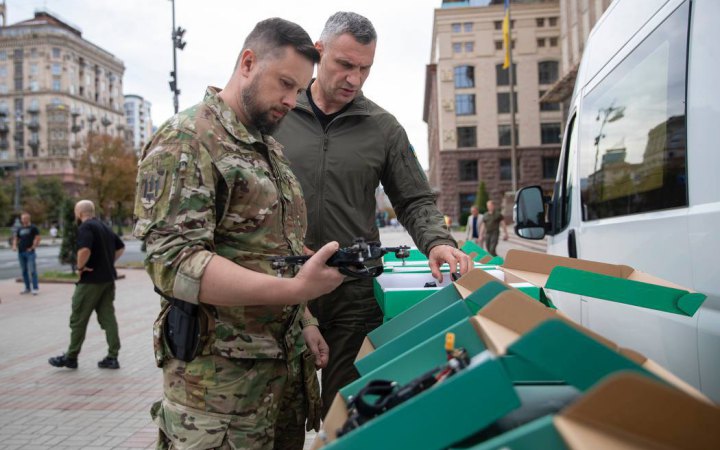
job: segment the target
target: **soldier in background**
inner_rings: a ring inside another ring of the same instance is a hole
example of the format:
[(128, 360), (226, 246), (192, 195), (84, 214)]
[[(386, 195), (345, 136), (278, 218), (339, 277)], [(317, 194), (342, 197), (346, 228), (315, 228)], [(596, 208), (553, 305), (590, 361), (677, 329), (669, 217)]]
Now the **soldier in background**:
[[(311, 417), (307, 427), (319, 427), (319, 389), (315, 369), (327, 362), (327, 350), (317, 328), (306, 313), (304, 302), (337, 288), (344, 277), (323, 263), (339, 248), (336, 241), (322, 247), (293, 277), (291, 272), (277, 278), (268, 258), (277, 255), (302, 255), (307, 215), (299, 185), (278, 143), (268, 135), (295, 104), (296, 94), (308, 84), (319, 55), (306, 32), (294, 23), (276, 18), (259, 22), (247, 38), (230, 79), (223, 90), (209, 86), (203, 101), (168, 120), (144, 149), (139, 168), (135, 212), (137, 219), (134, 234), (146, 244), (148, 273), (165, 300), (154, 329), (156, 361), (164, 370), (164, 399), (153, 406), (151, 413), (160, 430), (158, 448), (257, 448), (302, 449), (304, 442), (306, 413)], [(201, 336), (190, 358), (179, 359), (176, 338), (183, 328), (169, 333), (167, 318), (177, 310), (195, 312)]]

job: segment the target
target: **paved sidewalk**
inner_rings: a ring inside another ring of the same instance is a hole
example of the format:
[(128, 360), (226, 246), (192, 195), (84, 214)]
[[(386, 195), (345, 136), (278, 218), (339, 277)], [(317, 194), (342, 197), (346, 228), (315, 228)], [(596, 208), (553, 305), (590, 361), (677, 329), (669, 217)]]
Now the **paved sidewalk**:
[(20, 296), (21, 285), (11, 280), (0, 281), (0, 440), (3, 449), (153, 449), (156, 431), (149, 417), (149, 407), (161, 394), (162, 380), (161, 371), (155, 367), (152, 352), (152, 323), (159, 309), (159, 301), (145, 272), (141, 270), (125, 270), (126, 279), (118, 280), (115, 305), (122, 345), (119, 358), (121, 370), (98, 369), (96, 363), (105, 356), (107, 348), (103, 331), (99, 328), (94, 315), (89, 325), (86, 340), (79, 358), (79, 368), (75, 370), (54, 368), (47, 363), (48, 358), (65, 352), (69, 341), (68, 321), (73, 284), (41, 284), (39, 296)]

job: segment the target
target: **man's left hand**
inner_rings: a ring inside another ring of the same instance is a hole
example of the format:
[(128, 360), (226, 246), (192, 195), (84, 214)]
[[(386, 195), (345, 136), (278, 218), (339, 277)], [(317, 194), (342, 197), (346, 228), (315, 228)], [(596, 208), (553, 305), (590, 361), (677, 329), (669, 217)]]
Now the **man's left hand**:
[(437, 245), (431, 249), (428, 257), (432, 275), (440, 283), (444, 280), (440, 268), (444, 263), (448, 264), (451, 272), (458, 272), (462, 275), (473, 267), (473, 263), (469, 255), (458, 249), (449, 245)]
[(313, 325), (310, 325), (303, 328), (302, 332), (308, 348), (311, 351), (315, 357), (315, 365), (316, 369), (320, 369), (326, 367), (329, 357), (329, 348), (318, 327)]

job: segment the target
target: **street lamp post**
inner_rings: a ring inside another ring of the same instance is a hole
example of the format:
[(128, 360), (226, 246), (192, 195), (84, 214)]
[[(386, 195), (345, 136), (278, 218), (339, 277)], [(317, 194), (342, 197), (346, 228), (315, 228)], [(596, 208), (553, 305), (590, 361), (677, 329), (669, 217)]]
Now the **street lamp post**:
[(186, 44), (183, 40), (183, 36), (186, 31), (184, 28), (175, 26), (175, 0), (170, 0), (172, 4), (172, 31), (173, 53), (173, 69), (170, 73), (171, 78), (169, 82), (170, 89), (173, 94), (174, 113), (177, 114), (179, 110), (179, 96), (181, 91), (178, 88), (177, 65), (177, 49), (183, 50)]

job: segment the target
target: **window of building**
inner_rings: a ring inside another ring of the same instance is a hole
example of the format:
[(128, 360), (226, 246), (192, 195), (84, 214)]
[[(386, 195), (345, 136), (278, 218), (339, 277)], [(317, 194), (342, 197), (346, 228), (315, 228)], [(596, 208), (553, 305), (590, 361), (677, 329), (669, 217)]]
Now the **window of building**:
[(539, 27), (544, 27), (544, 18), (536, 18), (536, 26)]
[(23, 79), (19, 77), (15, 77), (14, 80), (14, 89), (15, 91), (19, 91), (23, 90)]
[(475, 86), (474, 73), (474, 66), (459, 66), (454, 68), (454, 82), (456, 88), (471, 88)]
[(61, 81), (59, 77), (54, 77), (52, 81), (52, 90), (55, 91), (60, 91), (61, 89)]
[(473, 148), (477, 147), (477, 127), (473, 126), (465, 126), (461, 127), (457, 127), (457, 148)]
[(549, 43), (550, 47), (557, 47), (558, 45), (558, 38), (556, 37), (553, 37), (549, 38)]
[(60, 63), (52, 63), (51, 68), (51, 73), (54, 75), (60, 75), (61, 73), (61, 67)]
[(461, 53), (462, 51), (462, 43), (457, 42), (452, 44), (453, 53)]
[(502, 50), (503, 48), (503, 41), (499, 40), (496, 40), (494, 43), (496, 51), (497, 50)]
[(559, 164), (559, 159), (558, 155), (553, 157), (542, 157), (542, 175), (543, 179), (555, 179), (557, 171)]
[[(509, 86), (509, 69), (504, 69), (502, 63), (496, 65), (496, 84), (499, 86)], [(515, 63), (513, 63), (513, 73), (515, 74), (513, 82), (513, 86), (517, 84), (517, 67)]]
[(494, 21), (494, 29), (497, 30), (502, 30), (502, 20), (497, 20), (499, 21)]
[(461, 30), (461, 23), (452, 23), (451, 27), (453, 33), (459, 33)]
[(512, 179), (511, 166), (511, 158), (499, 158), (499, 177), (501, 181), (508, 181)]
[(55, 58), (60, 58), (61, 54), (61, 49), (56, 47), (53, 47), (52, 50), (52, 57)]
[(560, 123), (556, 122), (554, 123), (541, 123), (541, 144), (559, 144), (561, 141), (561, 127)]
[(37, 49), (33, 47), (30, 51), (30, 57), (32, 58), (36, 58), (38, 55)]
[(458, 160), (458, 181), (478, 181), (478, 161), (475, 159), (471, 160)]
[(475, 192), (471, 193), (461, 193), (458, 195), (458, 199), (460, 215), (460, 224), (465, 225), (470, 212), (470, 208), (475, 204), (476, 197), (476, 193)]
[[(541, 102), (540, 105), (540, 111), (559, 111), (560, 109), (560, 103), (554, 102), (550, 103), (546, 102)], [(539, 91), (539, 97), (537, 98), (542, 98), (546, 91)]]
[(473, 115), (476, 113), (475, 104), (475, 94), (457, 94), (455, 97), (455, 107), (456, 115)]
[(546, 38), (538, 38), (537, 41), (537, 47), (545, 47), (546, 40), (544, 39)]
[(7, 59), (7, 51), (3, 50), (1, 51), (0, 52), (0, 61), (6, 61)]
[(473, 23), (471, 22), (467, 22), (463, 23), (463, 31), (466, 32), (472, 32), (473, 30)]
[(29, 66), (29, 71), (30, 75), (37, 75), (38, 73), (38, 64), (36, 63), (31, 63)]
[(467, 53), (472, 53), (474, 50), (474, 42), (465, 42), (464, 44), (466, 54)]
[[(499, 139), (498, 142), (499, 146), (511, 146), (511, 136), (510, 131), (512, 126), (508, 124), (502, 124), (498, 126), (498, 135)], [(519, 145), (518, 132), (517, 126), (515, 129), (515, 141), (516, 145)]]
[[(500, 114), (506, 113), (510, 113), (510, 92), (502, 92), (497, 94), (497, 112)], [(518, 95), (514, 95), (513, 98), (514, 107), (516, 112), (518, 111), (517, 99)]]
[(556, 17), (552, 17), (548, 18), (548, 25), (551, 27), (556, 27), (557, 25), (558, 18)]
[(556, 61), (545, 61), (538, 63), (538, 74), (539, 84), (551, 84), (555, 83), (558, 79), (559, 75), (559, 63)]
[(51, 99), (51, 104), (56, 106), (61, 104), (61, 100), (59, 98), (55, 97)]
[(687, 41), (689, 24), (689, 2), (684, 2), (640, 43), (601, 81), (585, 96), (579, 127), (579, 165), (583, 221), (688, 206), (688, 194), (686, 100)]
[(0, 94), (7, 94), (8, 92), (8, 87), (6, 83), (0, 83)]
[(0, 77), (6, 77), (7, 75), (7, 66), (3, 65), (0, 65)]

